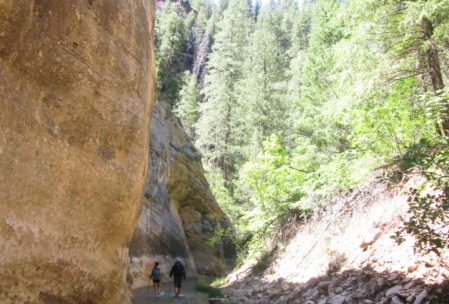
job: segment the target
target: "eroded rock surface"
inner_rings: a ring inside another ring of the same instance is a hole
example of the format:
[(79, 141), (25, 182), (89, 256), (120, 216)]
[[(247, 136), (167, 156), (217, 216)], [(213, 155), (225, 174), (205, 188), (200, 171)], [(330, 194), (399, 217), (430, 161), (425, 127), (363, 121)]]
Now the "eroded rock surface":
[(152, 0), (126, 0), (106, 1), (84, 0), (63, 1), (57, 0), (0, 0), (0, 256), (0, 303), (130, 303), (129, 292), (126, 282), (128, 255), (127, 246), (132, 235), (144, 188), (148, 150), (148, 129), (155, 93), (155, 77), (153, 43), (154, 4)]
[(214, 231), (218, 229), (233, 229), (229, 220), (219, 207), (204, 176), (200, 153), (193, 146), (179, 121), (167, 108), (163, 103), (157, 103), (151, 124), (151, 138), (148, 175), (142, 211), (130, 247), (131, 265), (130, 269), (133, 277), (133, 288), (145, 287), (150, 283), (148, 277), (156, 259), (161, 263), (161, 270), (167, 277), (174, 257), (182, 257), (186, 266), (188, 275), (204, 274), (209, 275), (214, 275), (222, 273), (233, 264), (235, 257), (235, 249), (230, 241), (225, 238), (217, 242), (214, 247), (207, 245), (207, 241), (214, 235)]

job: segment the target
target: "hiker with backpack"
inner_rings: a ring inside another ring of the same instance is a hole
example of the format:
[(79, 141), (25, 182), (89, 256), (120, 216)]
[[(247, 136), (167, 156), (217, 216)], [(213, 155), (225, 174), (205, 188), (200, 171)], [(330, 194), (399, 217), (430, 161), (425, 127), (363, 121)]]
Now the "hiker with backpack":
[(174, 278), (175, 296), (178, 296), (180, 292), (181, 286), (182, 277), (184, 277), (185, 280), (186, 278), (186, 273), (184, 267), (180, 261), (181, 260), (177, 258), (170, 272), (170, 278), (173, 274)]
[(153, 280), (155, 295), (160, 295), (160, 291), (161, 277), (162, 275), (159, 267), (159, 263), (157, 260), (153, 269), (150, 276)]

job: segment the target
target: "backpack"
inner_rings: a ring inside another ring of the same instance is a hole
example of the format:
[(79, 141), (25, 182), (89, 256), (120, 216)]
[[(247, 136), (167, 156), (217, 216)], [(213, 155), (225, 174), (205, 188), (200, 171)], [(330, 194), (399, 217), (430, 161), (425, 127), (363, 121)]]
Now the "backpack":
[(154, 281), (157, 281), (161, 279), (160, 274), (160, 269), (158, 268), (153, 268), (152, 275)]
[(179, 277), (184, 275), (184, 268), (182, 264), (178, 261), (176, 262), (175, 263), (173, 267), (173, 271), (175, 276)]

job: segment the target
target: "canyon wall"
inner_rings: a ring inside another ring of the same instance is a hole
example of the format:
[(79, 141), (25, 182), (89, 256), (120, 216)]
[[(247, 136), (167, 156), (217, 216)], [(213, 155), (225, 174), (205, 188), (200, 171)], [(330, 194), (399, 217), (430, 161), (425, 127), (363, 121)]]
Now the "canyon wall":
[(0, 303), (130, 303), (130, 294), (127, 284), (128, 246), (134, 230), (144, 190), (148, 156), (148, 128), (155, 97), (155, 75), (153, 41), (154, 0), (121, 0), (107, 1), (85, 0), (2, 0), (0, 4), (0, 246)]
[(156, 259), (161, 263), (161, 269), (167, 279), (169, 271), (175, 257), (181, 257), (187, 269), (188, 276), (205, 275), (218, 275), (233, 267), (235, 259), (235, 248), (230, 239), (226, 237), (219, 238), (214, 244), (208, 245), (209, 240), (214, 236), (216, 231), (227, 230), (232, 234), (233, 228), (228, 218), (219, 207), (210, 190), (209, 185), (204, 175), (200, 154), (192, 144), (179, 121), (163, 103), (159, 102), (156, 106), (151, 123), (151, 133), (149, 163), (145, 194), (143, 198), (143, 208), (138, 221), (130, 247), (130, 272), (133, 278), (133, 288), (139, 288), (150, 284), (149, 275)]

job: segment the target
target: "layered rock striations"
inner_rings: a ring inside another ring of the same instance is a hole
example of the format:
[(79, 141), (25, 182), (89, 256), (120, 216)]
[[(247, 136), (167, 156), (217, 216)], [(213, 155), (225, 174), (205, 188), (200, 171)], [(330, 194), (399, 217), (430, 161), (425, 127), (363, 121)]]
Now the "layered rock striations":
[(130, 268), (133, 279), (133, 288), (149, 285), (149, 275), (156, 259), (160, 262), (162, 271), (167, 275), (174, 258), (181, 257), (184, 261), (189, 275), (203, 274), (210, 275), (216, 275), (222, 273), (232, 266), (235, 259), (235, 249), (230, 240), (226, 238), (220, 239), (212, 246), (207, 244), (216, 231), (229, 229), (233, 231), (232, 225), (227, 217), (219, 207), (211, 192), (207, 181), (204, 176), (200, 153), (193, 146), (179, 121), (167, 108), (163, 103), (157, 103), (151, 123), (151, 138), (148, 174), (142, 212), (139, 218), (130, 247), (131, 264)]
[(133, 233), (144, 189), (147, 170), (148, 140), (148, 128), (155, 95), (155, 75), (153, 45), (153, 0), (118, 0), (112, 1), (78, 0), (67, 1), (53, 0), (0, 0), (0, 249), (0, 303), (130, 303), (129, 292), (126, 282), (129, 242)]

